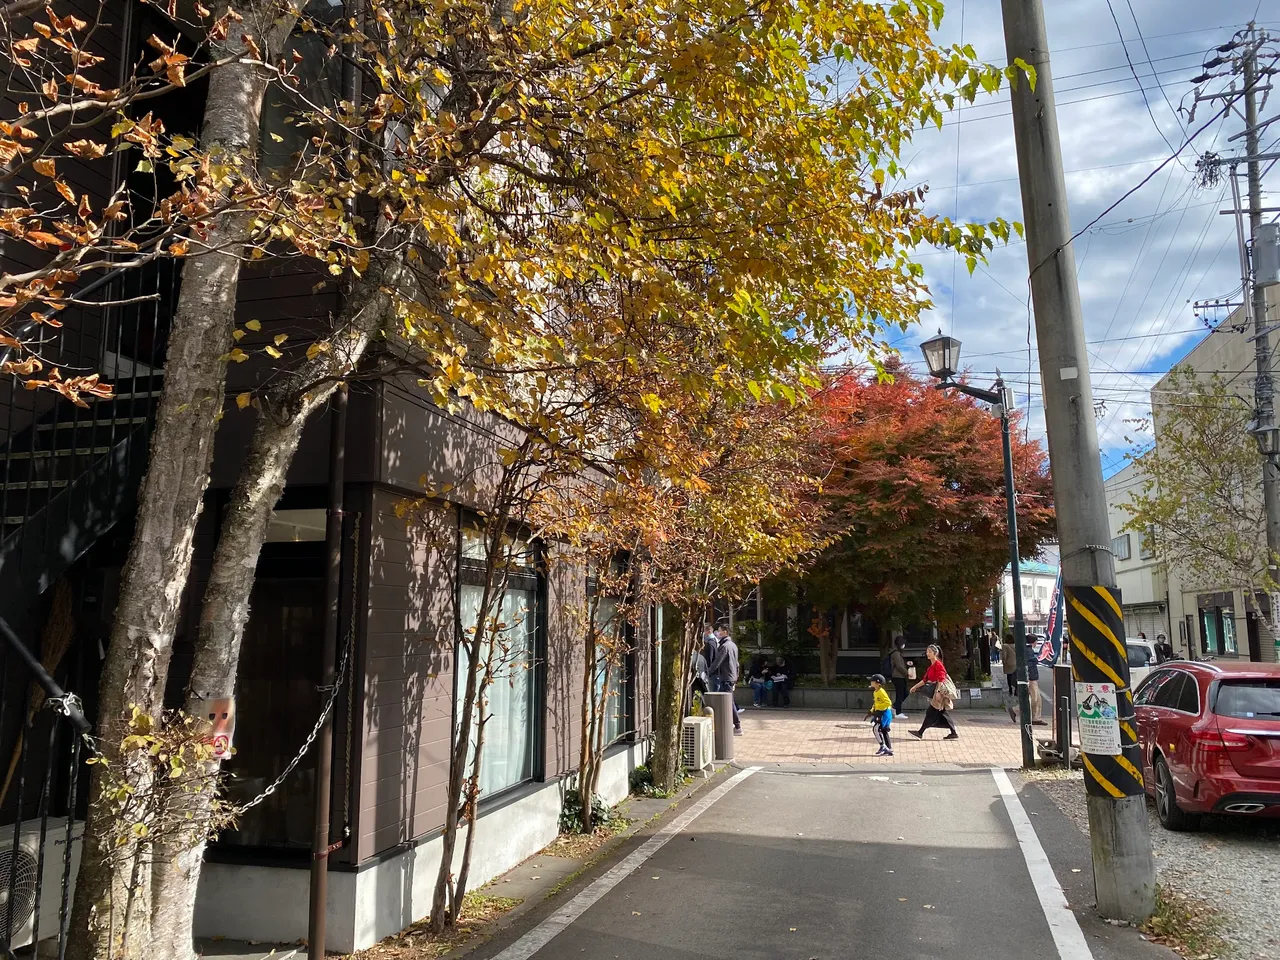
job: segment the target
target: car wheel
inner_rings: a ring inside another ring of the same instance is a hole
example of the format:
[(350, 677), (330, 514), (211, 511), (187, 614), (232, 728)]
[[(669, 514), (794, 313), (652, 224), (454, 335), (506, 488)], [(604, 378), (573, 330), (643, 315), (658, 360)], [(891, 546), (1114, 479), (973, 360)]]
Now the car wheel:
[(1184, 811), (1178, 806), (1176, 796), (1173, 778), (1163, 757), (1156, 757), (1154, 764), (1156, 803), (1157, 815), (1163, 828), (1172, 831), (1186, 831), (1195, 829), (1199, 824), (1199, 817)]

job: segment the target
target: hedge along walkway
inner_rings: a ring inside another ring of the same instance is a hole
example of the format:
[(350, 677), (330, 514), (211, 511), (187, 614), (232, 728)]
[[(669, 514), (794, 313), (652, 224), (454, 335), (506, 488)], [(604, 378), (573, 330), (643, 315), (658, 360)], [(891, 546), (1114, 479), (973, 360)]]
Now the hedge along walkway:
[[(898, 763), (917, 764), (940, 763), (962, 765), (1018, 767), (1022, 763), (1018, 729), (1005, 712), (993, 708), (958, 710), (951, 712), (961, 739), (944, 742), (945, 729), (935, 728), (925, 732), (925, 740), (917, 741), (906, 732), (917, 728), (924, 714), (911, 712), (907, 720), (895, 720), (892, 726), (894, 758), (875, 758), (877, 745), (863, 711), (801, 710), (793, 708), (746, 709), (741, 714), (743, 735), (734, 739), (735, 763)], [(1047, 735), (1047, 728), (1036, 728), (1038, 734)]]

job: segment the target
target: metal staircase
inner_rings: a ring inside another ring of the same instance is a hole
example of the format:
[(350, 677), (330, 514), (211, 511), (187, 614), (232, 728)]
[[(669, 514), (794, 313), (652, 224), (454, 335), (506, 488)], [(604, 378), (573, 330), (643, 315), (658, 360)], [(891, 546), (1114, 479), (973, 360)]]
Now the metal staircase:
[(48, 393), (0, 395), (0, 561), (0, 617), (16, 617), (113, 526), (132, 513), (147, 458), (150, 433), (163, 382), (163, 361), (178, 278), (173, 264), (161, 262), (148, 269), (107, 275), (77, 294), (79, 301), (96, 292), (103, 308), (81, 311), (38, 347), (48, 366), (59, 366), (66, 374), (97, 371), (116, 388), (110, 399), (89, 399), (87, 409)]

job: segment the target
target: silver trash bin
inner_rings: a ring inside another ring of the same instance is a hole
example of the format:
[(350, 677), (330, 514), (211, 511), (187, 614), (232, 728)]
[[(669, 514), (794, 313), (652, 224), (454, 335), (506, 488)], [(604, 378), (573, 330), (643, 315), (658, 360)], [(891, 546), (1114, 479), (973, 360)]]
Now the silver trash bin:
[(717, 762), (725, 762), (734, 760), (734, 738), (732, 694), (727, 692), (703, 693), (703, 703), (712, 709), (714, 726), (715, 758)]

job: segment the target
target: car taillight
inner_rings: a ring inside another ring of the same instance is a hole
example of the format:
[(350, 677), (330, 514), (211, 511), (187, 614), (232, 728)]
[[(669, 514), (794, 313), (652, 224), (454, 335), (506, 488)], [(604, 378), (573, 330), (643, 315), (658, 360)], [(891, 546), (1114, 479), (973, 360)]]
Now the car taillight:
[(1206, 752), (1217, 752), (1246, 751), (1252, 748), (1253, 742), (1249, 736), (1229, 731), (1210, 728), (1194, 732), (1192, 738), (1194, 746)]

